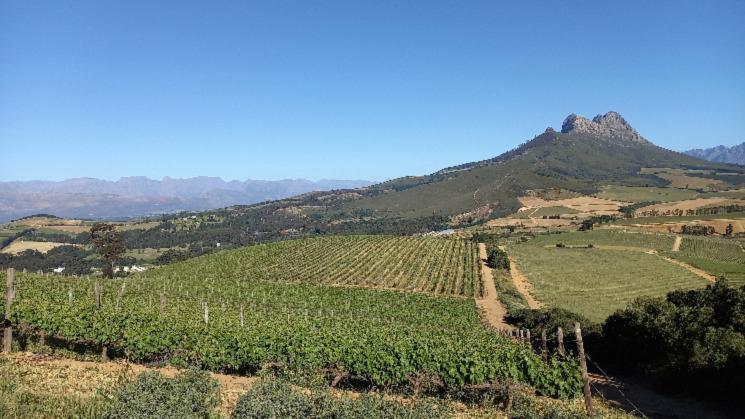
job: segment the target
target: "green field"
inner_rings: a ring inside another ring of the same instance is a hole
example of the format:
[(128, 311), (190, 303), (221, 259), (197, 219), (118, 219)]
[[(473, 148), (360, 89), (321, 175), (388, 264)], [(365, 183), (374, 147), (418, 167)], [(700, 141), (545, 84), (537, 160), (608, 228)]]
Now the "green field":
[(298, 282), (340, 286), (358, 286), (420, 291), (438, 294), (461, 295), (470, 297), (481, 295), (477, 247), (472, 241), (439, 238), (373, 236), (330, 236), (316, 238), (293, 240), (247, 247), (189, 260), (176, 265), (164, 267), (151, 274), (170, 280), (186, 277), (193, 277), (208, 280), (224, 278), (270, 281)]
[(698, 196), (698, 192), (686, 189), (655, 187), (634, 187), (626, 186), (611, 185), (602, 187), (600, 192), (596, 196), (600, 198), (628, 202), (634, 202), (657, 201), (664, 202), (677, 201), (691, 199)]
[(560, 243), (571, 246), (584, 246), (588, 245), (636, 248), (640, 250), (646, 250), (653, 249), (659, 251), (665, 251), (672, 250), (675, 239), (674, 235), (667, 234), (632, 232), (625, 232), (620, 230), (602, 229), (589, 231), (575, 231), (556, 234), (548, 234), (536, 236), (528, 244), (534, 246), (554, 246)]
[[(696, 275), (655, 255), (645, 253), (644, 249), (671, 249), (674, 237), (663, 235), (615, 232), (611, 231), (594, 231), (590, 232), (576, 232), (539, 236), (526, 243), (510, 245), (507, 250), (515, 257), (520, 269), (534, 286), (536, 299), (548, 305), (560, 307), (582, 314), (594, 321), (601, 321), (616, 310), (624, 307), (636, 298), (642, 296), (664, 296), (668, 291), (679, 288), (690, 289), (705, 286), (708, 282)], [(558, 248), (555, 243), (577, 246), (592, 244), (596, 248)]]
[(713, 237), (699, 237), (685, 236), (682, 242), (679, 253), (671, 253), (673, 257), (712, 274), (718, 277), (724, 277), (733, 284), (745, 284), (745, 252), (739, 242), (735, 240)]

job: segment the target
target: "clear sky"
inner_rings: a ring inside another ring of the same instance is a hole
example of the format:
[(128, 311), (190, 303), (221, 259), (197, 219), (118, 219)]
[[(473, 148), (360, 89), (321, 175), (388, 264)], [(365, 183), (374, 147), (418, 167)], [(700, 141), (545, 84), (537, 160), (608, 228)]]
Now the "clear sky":
[(53, 1), (5, 0), (0, 3), (0, 180), (57, 179), (84, 176), (112, 179), (132, 175), (185, 177), (207, 175), (232, 179), (329, 178), (381, 180), (411, 174), (425, 174), (450, 165), (493, 157), (542, 132), (548, 125), (558, 128), (566, 115), (573, 112), (590, 117), (611, 110), (619, 111), (642, 135), (664, 147), (679, 150), (745, 142), (745, 2), (741, 1), (403, 1), (140, 1)]

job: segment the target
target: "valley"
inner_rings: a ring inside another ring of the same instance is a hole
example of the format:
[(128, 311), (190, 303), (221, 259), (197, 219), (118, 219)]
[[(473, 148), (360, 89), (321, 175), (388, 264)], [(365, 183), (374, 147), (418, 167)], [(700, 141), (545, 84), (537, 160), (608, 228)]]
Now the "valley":
[[(731, 285), (732, 292), (745, 292), (745, 168), (700, 160), (657, 147), (639, 135), (621, 116), (613, 112), (589, 120), (570, 114), (560, 132), (551, 129), (500, 157), (442, 170), (427, 176), (403, 178), (361, 188), (307, 193), (279, 200), (199, 212), (187, 212), (111, 223), (127, 249), (118, 258), (115, 279), (102, 278), (107, 261), (98, 254), (90, 235), (96, 221), (66, 219), (40, 214), (1, 225), (0, 269), (15, 268), (11, 323), (22, 325), (16, 348), (82, 359), (121, 359), (143, 365), (192, 366), (222, 374), (261, 376), (267, 368), (289, 376), (318, 374), (327, 385), (357, 392), (369, 388), (408, 396), (445, 394), (460, 404), (472, 389), (486, 389), (502, 403), (513, 396), (498, 383), (528, 387), (539, 398), (576, 398), (582, 394), (582, 379), (574, 347), (558, 350), (557, 326), (571, 333), (577, 320), (587, 335), (587, 351), (605, 365), (615, 365), (606, 346), (636, 306), (680, 300), (676, 293), (710, 293)], [(608, 416), (627, 415), (596, 395), (595, 401)]]

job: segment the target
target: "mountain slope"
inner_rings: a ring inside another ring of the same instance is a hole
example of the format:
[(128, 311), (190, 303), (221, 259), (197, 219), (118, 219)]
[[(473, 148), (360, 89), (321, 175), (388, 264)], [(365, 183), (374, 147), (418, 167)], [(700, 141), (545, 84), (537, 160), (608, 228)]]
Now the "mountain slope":
[(494, 158), (444, 169), (431, 175), (418, 178), (406, 178), (377, 185), (373, 189), (380, 191), (379, 195), (368, 199), (355, 201), (351, 206), (358, 209), (368, 209), (376, 212), (413, 217), (434, 214), (449, 216), (468, 212), (487, 205), (495, 214), (508, 214), (520, 207), (516, 199), (530, 190), (550, 188), (561, 188), (583, 193), (594, 193), (602, 184), (647, 185), (663, 186), (668, 182), (655, 176), (638, 174), (643, 167), (655, 167), (739, 171), (733, 167), (705, 161), (656, 146), (637, 133), (618, 113), (610, 112), (590, 120), (574, 114), (567, 117), (560, 132), (551, 129), (515, 149)]
[(722, 145), (716, 147), (704, 149), (694, 149), (686, 151), (685, 154), (706, 160), (716, 162), (736, 164), (741, 165), (745, 165), (745, 142), (731, 147), (722, 146)]
[(325, 180), (314, 182), (303, 179), (289, 179), (276, 181), (253, 180), (228, 182), (216, 177), (200, 177), (181, 179), (166, 177), (159, 181), (143, 177), (126, 177), (114, 182), (91, 178), (81, 178), (59, 181), (0, 182), (0, 222), (35, 213), (51, 213), (70, 218), (125, 218), (172, 212), (205, 210), (235, 205), (243, 205), (284, 198), (312, 191), (351, 188), (366, 186), (372, 183), (367, 181)]

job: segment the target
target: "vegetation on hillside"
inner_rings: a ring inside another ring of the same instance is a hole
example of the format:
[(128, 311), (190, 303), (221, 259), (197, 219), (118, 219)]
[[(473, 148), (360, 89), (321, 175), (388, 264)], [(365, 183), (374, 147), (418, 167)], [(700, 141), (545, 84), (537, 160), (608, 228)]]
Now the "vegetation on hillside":
[(704, 289), (671, 291), (665, 298), (642, 298), (607, 318), (603, 328), (603, 357), (627, 368), (632, 366), (639, 371), (644, 371), (659, 380), (667, 390), (725, 398), (735, 402), (743, 402), (741, 397), (745, 390), (745, 285), (738, 288), (729, 287), (726, 281), (720, 280)]

